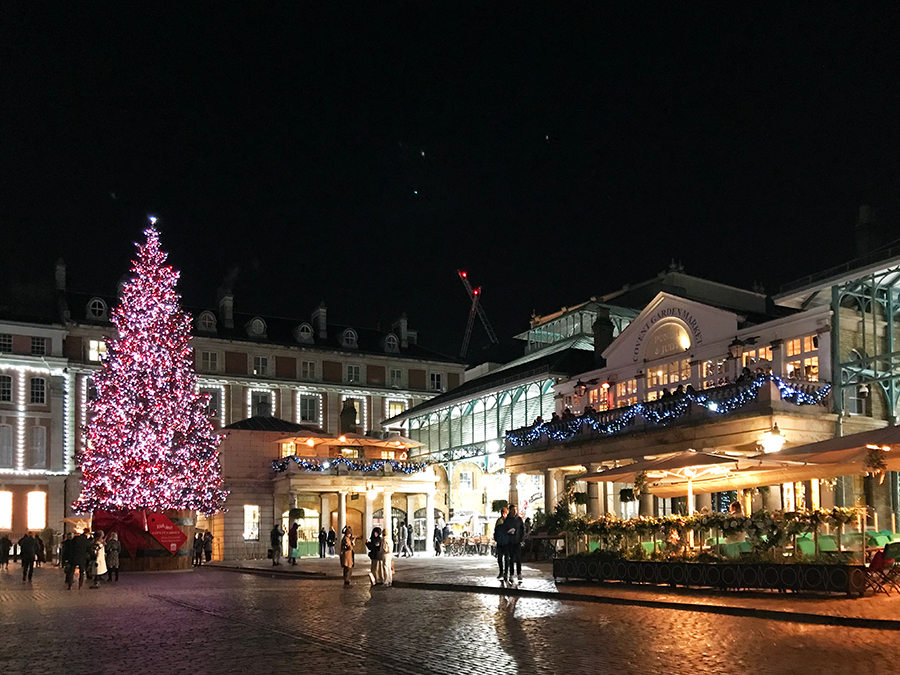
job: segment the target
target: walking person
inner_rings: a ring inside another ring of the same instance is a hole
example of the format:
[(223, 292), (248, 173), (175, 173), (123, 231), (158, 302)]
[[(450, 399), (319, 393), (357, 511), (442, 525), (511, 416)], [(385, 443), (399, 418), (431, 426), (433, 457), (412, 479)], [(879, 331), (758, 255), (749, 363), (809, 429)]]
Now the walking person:
[(508, 516), (503, 525), (507, 535), (506, 548), (506, 576), (511, 582), (513, 573), (513, 566), (514, 564), (518, 580), (522, 581), (521, 566), (521, 545), (524, 538), (524, 522), (518, 514), (518, 506), (514, 504), (510, 506)]
[(65, 575), (65, 582), (69, 590), (71, 590), (71, 583), (70, 578), (73, 573), (73, 569), (71, 563), (73, 534), (70, 532), (65, 534), (61, 543), (60, 550), (60, 563)]
[(0, 569), (8, 569), (9, 566), (10, 550), (12, 543), (8, 535), (4, 534), (0, 539)]
[(354, 539), (352, 535), (352, 529), (348, 526), (343, 529), (343, 536), (340, 545), (340, 550), (339, 559), (342, 567), (344, 584), (346, 586), (352, 586), (351, 580), (352, 570), (354, 565), (353, 548)]
[(105, 552), (105, 542), (103, 537), (104, 533), (101, 529), (93, 533), (93, 541), (91, 547), (91, 569), (93, 582), (90, 588), (100, 588), (100, 579), (107, 571)]
[(276, 523), (270, 533), (270, 540), (272, 555), (273, 566), (277, 566), (281, 564), (280, 561), (282, 556), (282, 552), (284, 532), (280, 524)]
[(111, 532), (105, 545), (106, 563), (109, 574), (109, 581), (119, 581), (119, 564), (121, 548), (121, 544), (119, 540), (116, 532)]
[(325, 558), (327, 542), (327, 535), (326, 531), (324, 527), (322, 527), (318, 535), (319, 558)]
[(202, 566), (203, 550), (203, 543), (202, 532), (197, 531), (192, 543), (193, 553), (193, 566)]
[(288, 555), (288, 563), (293, 566), (296, 565), (297, 550), (299, 535), (299, 523), (294, 522), (288, 530), (288, 544), (289, 548)]
[(34, 536), (36, 547), (36, 554), (35, 563), (36, 567), (41, 567), (43, 562), (46, 560), (45, 555), (45, 544), (39, 533)]
[(372, 531), (370, 539), (366, 541), (366, 546), (369, 552), (368, 555), (371, 561), (369, 576), (372, 585), (379, 585), (384, 582), (383, 575), (383, 566), (380, 565), (383, 559), (383, 542), (381, 534), (381, 528), (375, 527)]
[(435, 556), (440, 556), (441, 554), (443, 538), (443, 532), (442, 528), (438, 525), (436, 525), (433, 534), (434, 547), (435, 551)]
[(335, 551), (336, 533), (333, 527), (330, 527), (327, 537), (328, 553), (331, 556), (335, 555)]
[(409, 557), (414, 557), (414, 549), (413, 545), (414, 531), (413, 525), (408, 524), (407, 531), (407, 539), (406, 544), (409, 551)]
[(77, 568), (79, 572), (78, 588), (81, 588), (87, 575), (87, 565), (90, 552), (90, 543), (85, 532), (82, 532), (72, 539), (70, 551), (70, 568), (66, 576), (67, 587), (70, 591), (74, 580), (74, 573)]
[(214, 538), (210, 531), (206, 531), (203, 538), (204, 546), (204, 550), (205, 562), (207, 563), (211, 562), (212, 555), (213, 549), (213, 540)]
[(496, 552), (499, 569), (498, 579), (504, 579), (506, 575), (506, 548), (508, 537), (504, 527), (504, 523), (508, 516), (508, 509), (505, 507), (501, 509), (501, 514), (495, 523), (494, 532), (494, 538), (496, 545)]
[(18, 542), (23, 573), (23, 583), (31, 582), (33, 574), (38, 548), (37, 542), (30, 532), (27, 532)]
[(382, 539), (382, 559), (380, 562), (380, 567), (381, 577), (385, 586), (391, 587), (393, 578), (393, 561), (394, 557), (393, 552), (393, 543), (387, 532)]
[(398, 550), (397, 552), (400, 557), (405, 557), (406, 555), (407, 547), (406, 543), (407, 537), (407, 527), (405, 522), (401, 522), (399, 530), (398, 543)]

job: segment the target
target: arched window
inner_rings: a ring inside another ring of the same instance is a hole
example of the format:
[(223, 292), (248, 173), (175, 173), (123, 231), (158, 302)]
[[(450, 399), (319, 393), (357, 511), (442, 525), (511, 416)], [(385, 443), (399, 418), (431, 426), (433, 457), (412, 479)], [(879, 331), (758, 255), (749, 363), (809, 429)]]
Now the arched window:
[(391, 353), (399, 353), (399, 340), (395, 334), (389, 334), (385, 339), (385, 351)]
[(313, 343), (313, 331), (311, 325), (307, 323), (303, 323), (296, 327), (294, 335), (297, 341), (301, 343)]
[(342, 346), (348, 348), (357, 348), (358, 344), (358, 336), (356, 332), (352, 329), (348, 328), (343, 332), (342, 337)]
[(216, 332), (216, 317), (209, 311), (205, 311), (200, 314), (198, 321), (199, 329), (206, 332)]
[(100, 298), (95, 297), (90, 300), (87, 306), (87, 318), (98, 320), (107, 320), (107, 304)]
[(266, 332), (266, 323), (261, 317), (254, 317), (247, 325), (248, 332), (251, 336), (260, 337), (265, 336)]

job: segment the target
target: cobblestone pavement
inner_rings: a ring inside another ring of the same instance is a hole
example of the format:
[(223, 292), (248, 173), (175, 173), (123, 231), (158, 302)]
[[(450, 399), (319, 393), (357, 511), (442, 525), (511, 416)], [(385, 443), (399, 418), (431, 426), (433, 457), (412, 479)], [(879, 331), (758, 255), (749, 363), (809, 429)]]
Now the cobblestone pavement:
[[(0, 664), (3, 673), (243, 673), (408, 673), (465, 675), (469, 673), (692, 673), (798, 673), (895, 672), (889, 655), (898, 641), (896, 632), (783, 623), (686, 611), (614, 606), (470, 593), (443, 593), (397, 588), (370, 587), (360, 579), (349, 589), (336, 579), (315, 580), (230, 573), (209, 569), (192, 572), (124, 575), (119, 583), (106, 583), (98, 590), (65, 591), (61, 571), (46, 566), (36, 571), (33, 584), (22, 584), (18, 567), (0, 574)], [(422, 577), (445, 565), (445, 576), (452, 574), (452, 562), (419, 564)], [(414, 567), (398, 563), (398, 571), (412, 577)], [(538, 584), (541, 570), (525, 572)], [(464, 575), (472, 573), (474, 561), (468, 561)]]

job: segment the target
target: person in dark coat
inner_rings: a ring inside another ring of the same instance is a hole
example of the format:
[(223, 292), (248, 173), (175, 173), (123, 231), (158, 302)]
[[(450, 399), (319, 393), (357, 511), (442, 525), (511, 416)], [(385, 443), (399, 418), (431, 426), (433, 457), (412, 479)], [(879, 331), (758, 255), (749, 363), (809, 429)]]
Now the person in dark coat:
[(507, 534), (504, 526), (505, 522), (508, 517), (508, 508), (505, 507), (501, 509), (501, 514), (495, 523), (494, 534), (494, 539), (496, 543), (496, 550), (499, 569), (498, 579), (504, 579), (506, 575), (506, 554)]
[(18, 541), (23, 572), (23, 583), (32, 581), (33, 572), (38, 550), (38, 545), (36, 540), (29, 531)]
[(273, 566), (277, 566), (281, 564), (282, 549), (283, 543), (284, 531), (281, 525), (276, 523), (276, 524), (270, 532), (270, 541), (272, 553)]
[(66, 577), (67, 588), (71, 590), (74, 579), (74, 572), (77, 567), (79, 574), (78, 587), (81, 588), (86, 577), (86, 573), (90, 544), (88, 537), (83, 531), (82, 533), (74, 537), (71, 542), (70, 554), (70, 570), (67, 570)]
[(35, 563), (36, 567), (41, 567), (42, 563), (46, 561), (45, 554), (45, 545), (39, 533), (34, 536), (36, 547), (37, 547)]
[(207, 563), (211, 562), (212, 555), (213, 549), (213, 540), (214, 538), (210, 531), (207, 531), (204, 535), (203, 539), (204, 543), (204, 552), (205, 562)]
[(378, 563), (383, 561), (384, 557), (382, 537), (382, 529), (376, 526), (372, 531), (370, 539), (366, 541), (366, 547), (369, 551), (368, 555), (371, 561), (369, 577), (372, 585), (379, 585), (384, 584), (383, 569)]
[(296, 565), (296, 559), (295, 555), (299, 537), (299, 523), (294, 522), (288, 530), (288, 546), (289, 550), (288, 555), (288, 563), (291, 565)]
[(332, 526), (328, 531), (327, 539), (328, 551), (329, 555), (335, 555), (336, 532)]
[(519, 581), (522, 581), (521, 568), (521, 545), (524, 538), (524, 522), (518, 514), (517, 505), (513, 504), (510, 508), (509, 514), (503, 525), (506, 531), (507, 536), (506, 551), (506, 573), (507, 577), (511, 582), (513, 573), (513, 564), (516, 568), (516, 573)]
[(9, 564), (10, 550), (12, 543), (8, 535), (4, 534), (0, 540), (0, 569), (8, 569)]
[(120, 561), (121, 545), (116, 532), (111, 532), (105, 544), (106, 562), (109, 575), (109, 581), (119, 581), (119, 567)]
[(73, 534), (70, 532), (63, 537), (60, 548), (60, 562), (66, 577), (66, 583), (69, 584), (69, 579), (71, 564), (71, 554)]
[(435, 556), (440, 556), (441, 554), (443, 539), (443, 529), (439, 526), (435, 526), (433, 534), (434, 545), (435, 551)]
[(408, 524), (407, 533), (407, 546), (410, 552), (410, 557), (414, 557), (414, 550), (413, 546), (414, 536), (413, 526)]
[(327, 539), (327, 535), (326, 531), (324, 527), (322, 527), (318, 535), (319, 558), (325, 558), (326, 554)]
[(193, 565), (198, 566), (202, 565), (203, 559), (203, 537), (202, 533), (198, 531), (195, 535), (192, 546), (193, 548)]

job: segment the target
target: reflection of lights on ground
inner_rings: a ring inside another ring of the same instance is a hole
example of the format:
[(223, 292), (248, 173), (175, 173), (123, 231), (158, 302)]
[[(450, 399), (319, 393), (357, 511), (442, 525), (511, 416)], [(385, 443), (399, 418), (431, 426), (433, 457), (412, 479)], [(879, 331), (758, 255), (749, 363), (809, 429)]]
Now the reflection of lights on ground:
[(504, 611), (513, 613), (516, 619), (535, 619), (555, 616), (572, 611), (573, 607), (560, 601), (537, 598), (520, 597), (515, 595), (499, 595), (478, 594), (478, 598), (486, 609), (494, 611)]

